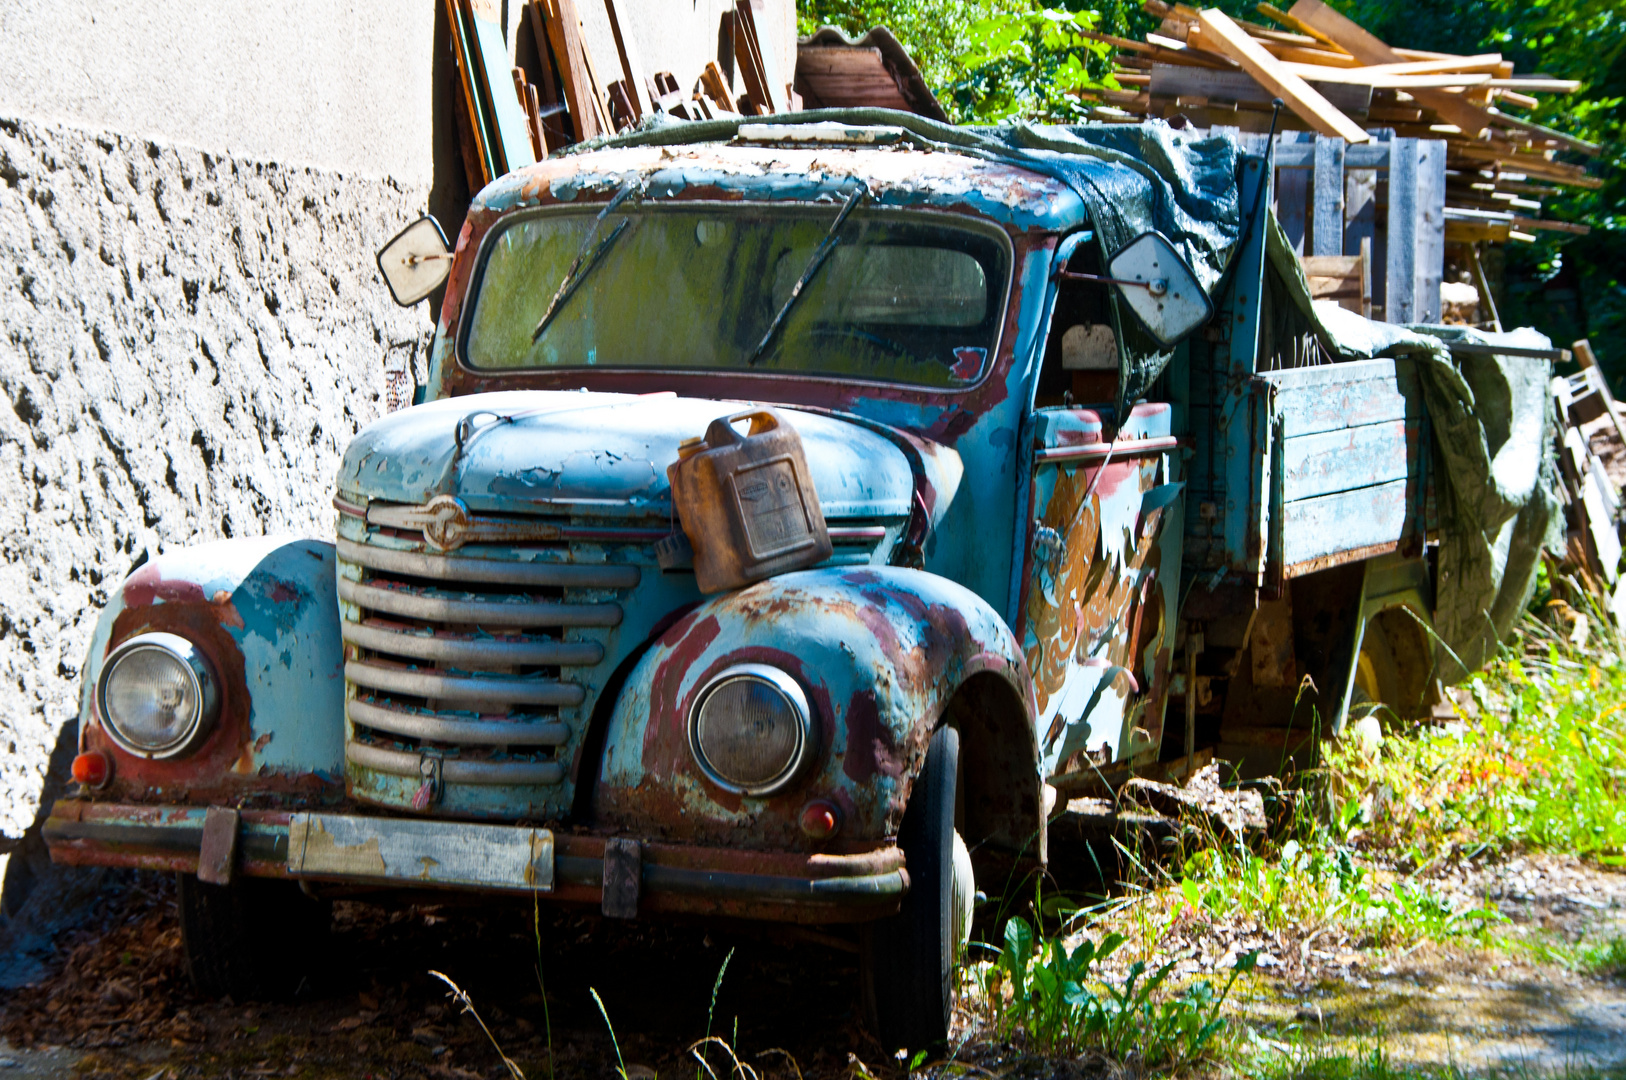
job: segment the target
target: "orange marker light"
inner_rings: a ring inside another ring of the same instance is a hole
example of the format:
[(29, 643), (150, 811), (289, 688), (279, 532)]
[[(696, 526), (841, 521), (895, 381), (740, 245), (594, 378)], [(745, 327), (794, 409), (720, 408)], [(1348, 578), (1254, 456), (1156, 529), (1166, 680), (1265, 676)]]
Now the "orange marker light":
[(835, 805), (825, 800), (818, 799), (810, 802), (804, 807), (800, 817), (800, 825), (804, 833), (811, 838), (818, 840), (826, 839), (836, 833), (840, 823), (840, 811)]
[(99, 752), (90, 752), (77, 755), (72, 763), (71, 770), (74, 781), (89, 787), (98, 788), (106, 784), (111, 776), (111, 764), (106, 756)]

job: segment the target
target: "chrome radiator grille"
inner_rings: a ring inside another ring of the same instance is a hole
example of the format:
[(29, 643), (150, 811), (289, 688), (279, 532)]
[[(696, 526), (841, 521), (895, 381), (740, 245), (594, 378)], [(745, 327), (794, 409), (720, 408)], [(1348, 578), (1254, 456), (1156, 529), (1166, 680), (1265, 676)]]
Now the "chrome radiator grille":
[[(479, 804), (515, 805), (513, 786), (552, 786), (565, 781), (567, 762), (561, 758), (587, 693), (571, 671), (600, 664), (606, 653), (597, 637), (622, 622), (621, 593), (640, 583), (639, 566), (570, 563), (568, 544), (539, 545), (474, 552), (436, 552), (422, 537), (393, 529), (367, 531), (361, 522), (341, 523), (338, 558), (349, 728), (346, 749), (353, 789), (360, 798), (426, 811), (446, 800), (448, 809), (479, 812)], [(483, 798), (466, 787), (510, 789)]]

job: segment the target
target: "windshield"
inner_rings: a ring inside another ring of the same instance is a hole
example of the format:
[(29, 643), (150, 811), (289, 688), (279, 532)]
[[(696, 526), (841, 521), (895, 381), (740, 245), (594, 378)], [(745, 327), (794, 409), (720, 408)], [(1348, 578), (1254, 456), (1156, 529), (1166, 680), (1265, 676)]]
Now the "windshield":
[(553, 210), (513, 217), (488, 244), (466, 337), (465, 359), (470, 368), (494, 370), (596, 367), (795, 372), (946, 387), (966, 386), (979, 380), (996, 347), (1009, 275), (1008, 243), (996, 229), (975, 227), (949, 215), (857, 209), (836, 234), (840, 241), (786, 314), (783, 325), (754, 362), (749, 360), (834, 223), (839, 206), (629, 205), (612, 213), (599, 230), (605, 236), (625, 219), (626, 224), (534, 342), (531, 336), (583, 246), (599, 208)]

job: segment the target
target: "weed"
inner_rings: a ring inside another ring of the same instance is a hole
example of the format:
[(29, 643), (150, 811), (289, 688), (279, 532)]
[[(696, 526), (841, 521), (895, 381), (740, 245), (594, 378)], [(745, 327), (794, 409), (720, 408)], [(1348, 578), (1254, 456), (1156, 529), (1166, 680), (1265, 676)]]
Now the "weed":
[(1393, 731), (1371, 759), (1349, 746), (1329, 747), (1323, 774), (1324, 820), (1336, 836), (1367, 848), (1409, 852), (1423, 863), (1450, 851), (1537, 849), (1573, 852), (1609, 864), (1626, 864), (1626, 734), (1617, 720), (1626, 703), (1626, 662), (1606, 643), (1588, 651), (1531, 614), (1521, 622), (1518, 649), (1509, 649), (1468, 682), (1460, 699), (1467, 723)]
[(1591, 974), (1618, 980), (1626, 977), (1626, 938), (1615, 936), (1604, 942), (1583, 949), (1580, 959), (1582, 969)]
[(1239, 958), (1223, 988), (1217, 992), (1207, 979), (1175, 992), (1165, 989), (1174, 964), (1166, 963), (1152, 971), (1144, 960), (1134, 960), (1120, 982), (1099, 976), (1094, 968), (1124, 945), (1125, 937), (1114, 933), (1097, 942), (1087, 938), (1070, 950), (1064, 939), (1040, 937), (1026, 920), (1016, 916), (1006, 921), (1003, 944), (992, 963), (983, 967), (981, 991), (995, 1029), (1005, 1038), (1021, 1035), (1036, 1053), (1072, 1056), (1091, 1049), (1121, 1060), (1134, 1054), (1150, 1065), (1182, 1066), (1202, 1057), (1227, 1024), (1219, 1012), (1238, 976), (1254, 968), (1256, 952)]
[(449, 977), (439, 971), (432, 970), (428, 973), (445, 983), (450, 989), (449, 996), (460, 1003), (462, 1012), (473, 1017), (492, 1045), (513, 1080), (525, 1080), (524, 1073), (514, 1061), (507, 1056), (491, 1031), (475, 1008), (472, 998)]
[(542, 966), (542, 945), (540, 921), (539, 893), (533, 889), (533, 935), (535, 946), (535, 972), (542, 1001), (544, 1027), (548, 1056), (548, 1068), (549, 1080), (553, 1080), (555, 1073), (555, 1067), (550, 1014)]
[(617, 1060), (617, 1073), (621, 1080), (628, 1080), (628, 1074), (615, 1030), (600, 996), (595, 988), (590, 987), (590, 993), (604, 1020), (610, 1035)]
[[(708, 1009), (707, 1022), (705, 1036), (696, 1046), (704, 1045), (712, 1040), (712, 1028), (716, 1004), (723, 980), (730, 962), (734, 954), (732, 946), (720, 966), (712, 991)], [(701, 1052), (701, 1065), (709, 1071), (709, 1066)], [(700, 1070), (696, 1071), (696, 1080), (700, 1078)]]

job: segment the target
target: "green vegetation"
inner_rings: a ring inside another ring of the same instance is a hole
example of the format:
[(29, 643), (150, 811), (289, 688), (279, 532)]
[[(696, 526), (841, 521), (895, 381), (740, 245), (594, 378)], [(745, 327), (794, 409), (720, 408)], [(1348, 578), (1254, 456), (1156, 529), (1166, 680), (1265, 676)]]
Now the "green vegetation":
[(1206, 979), (1172, 992), (1164, 992), (1175, 963), (1166, 962), (1149, 974), (1145, 960), (1134, 960), (1120, 980), (1101, 976), (1091, 969), (1115, 953), (1126, 939), (1113, 932), (1098, 942), (1087, 938), (1070, 948), (1063, 940), (1038, 938), (1027, 921), (1017, 916), (1006, 922), (1003, 947), (993, 962), (978, 968), (980, 997), (991, 1029), (1004, 1039), (1022, 1038), (1038, 1054), (1074, 1056), (1092, 1050), (1118, 1060), (1135, 1060), (1144, 1067), (1182, 1067), (1203, 1058), (1228, 1025), (1219, 1012), (1239, 976), (1253, 970), (1257, 952), (1239, 957), (1219, 992)]
[(910, 52), (927, 82), (956, 123), (987, 123), (1013, 118), (1066, 122), (1083, 120), (1081, 104), (1070, 92), (1085, 87), (1118, 87), (1110, 78), (1112, 46), (1084, 34), (1135, 35), (1158, 25), (1131, 0), (1111, 0), (1093, 5), (997, 2), (992, 0), (802, 0), (798, 5), (800, 32), (804, 35), (829, 24), (857, 37), (873, 26), (887, 26)]
[[(1320, 766), (1299, 776), (1283, 795), (1284, 819), (1272, 834), (1247, 843), (1208, 834), (1160, 867), (1139, 865), (1127, 899), (1081, 913), (1051, 898), (1034, 905), (1056, 930), (1048, 937), (1022, 917), (1005, 921), (1002, 940), (969, 968), (965, 996), (975, 1040), (994, 1039), (1038, 1056), (1104, 1055), (1144, 1071), (1182, 1072), (1204, 1061), (1207, 1068), (1243, 1076), (1357, 1078), (1462, 1076), (1457, 1067), (1421, 1071), (1391, 1061), (1380, 1033), (1353, 1047), (1294, 1026), (1267, 1039), (1222, 1011), (1241, 978), (1250, 995), (1269, 992), (1257, 949), (1209, 964), (1208, 971), (1176, 968), (1198, 942), (1240, 927), (1304, 958), (1314, 943), (1336, 941), (1386, 962), (1430, 943), (1480, 956), (1487, 966), (1522, 958), (1601, 978), (1626, 978), (1626, 937), (1571, 941), (1536, 928), (1512, 926), (1494, 905), (1442, 887), (1436, 872), (1537, 852), (1578, 853), (1606, 867), (1626, 863), (1626, 740), (1617, 729), (1626, 701), (1626, 671), (1611, 624), (1572, 579), (1551, 580), (1547, 573), (1511, 644), (1458, 695), (1460, 719), (1445, 725), (1394, 726), (1376, 740), (1329, 743)], [(1555, 1074), (1582, 1078), (1601, 1074), (1575, 1064)], [(1551, 1076), (1551, 1070), (1514, 1070), (1490, 1075)]]

